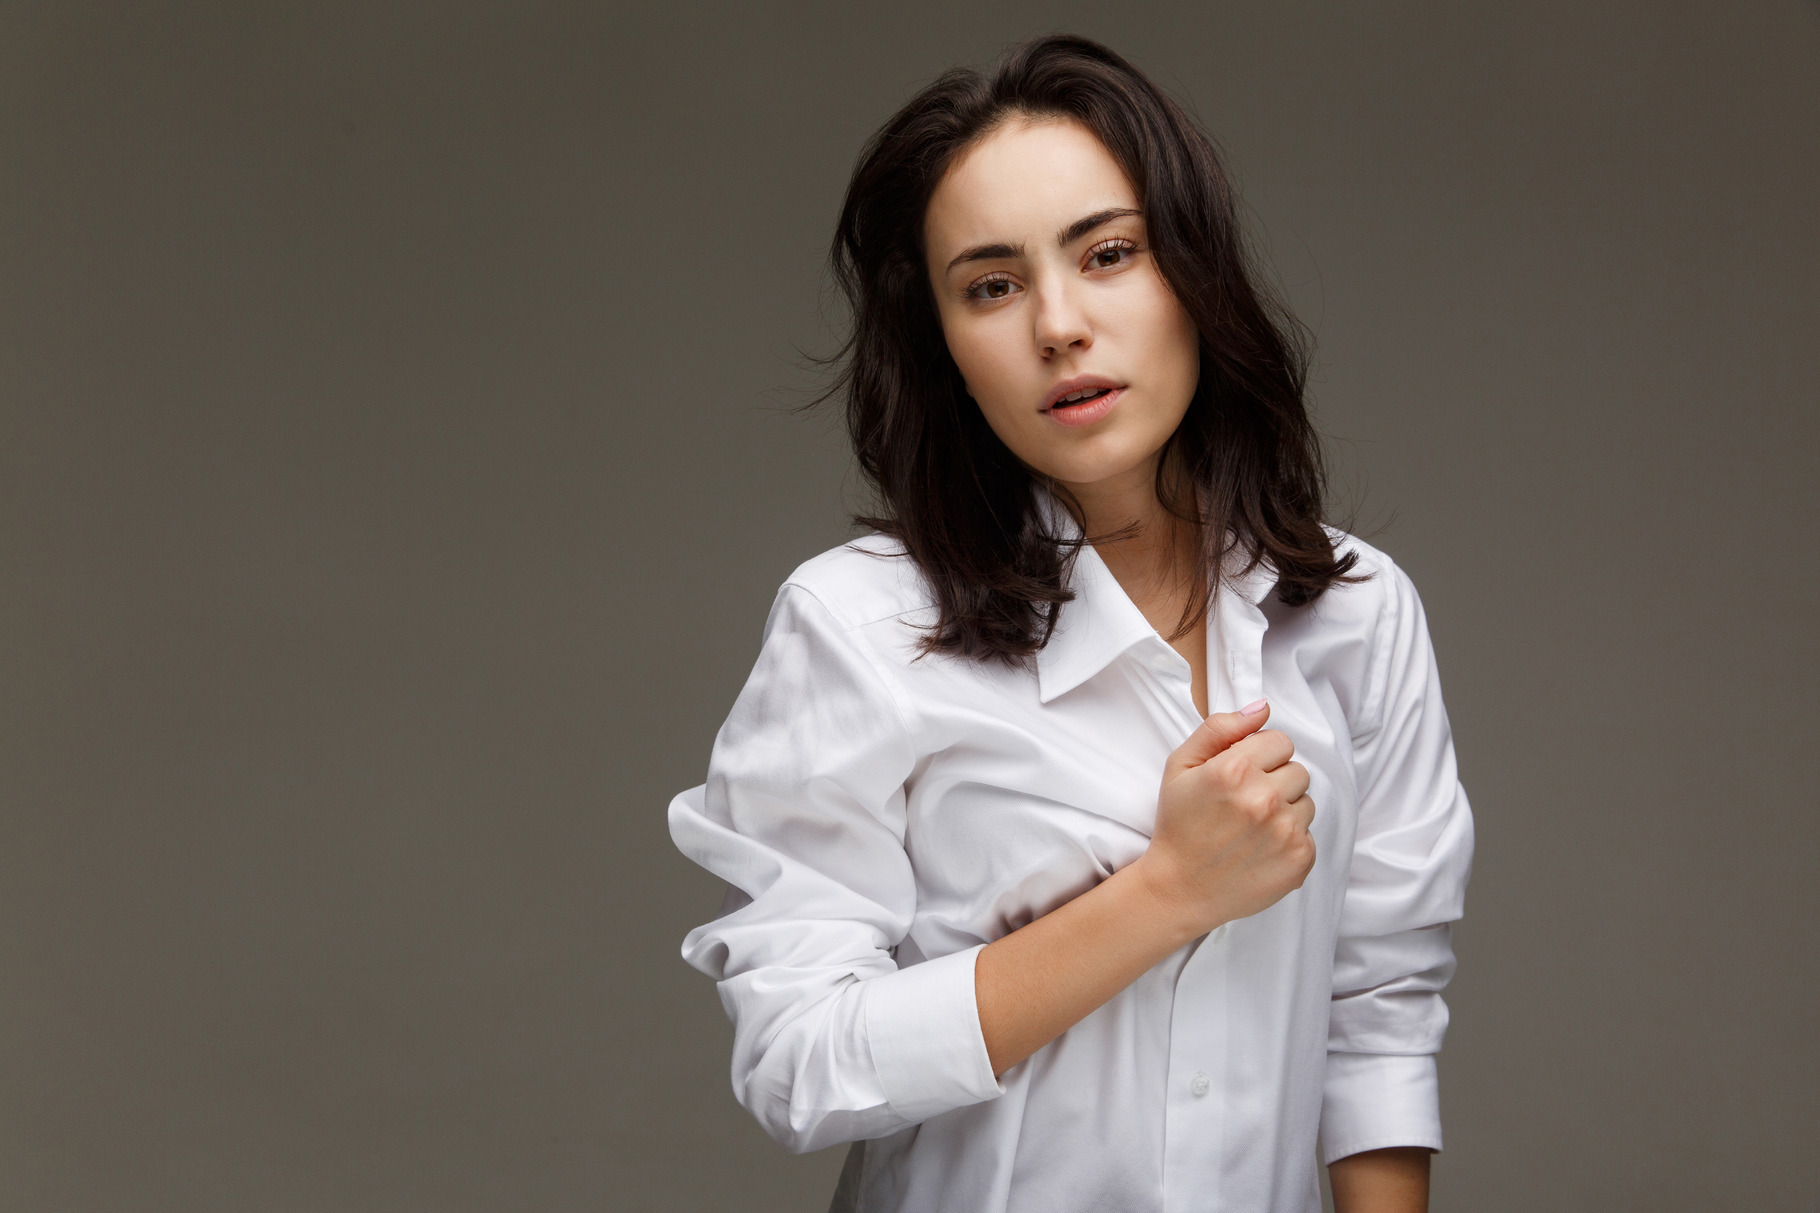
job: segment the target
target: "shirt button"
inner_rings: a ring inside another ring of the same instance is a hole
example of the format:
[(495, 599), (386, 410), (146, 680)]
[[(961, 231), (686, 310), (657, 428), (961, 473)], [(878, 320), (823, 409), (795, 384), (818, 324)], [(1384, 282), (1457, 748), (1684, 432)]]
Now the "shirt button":
[(1196, 1073), (1189, 1084), (1191, 1093), (1196, 1097), (1204, 1097), (1210, 1090), (1210, 1080), (1205, 1073)]

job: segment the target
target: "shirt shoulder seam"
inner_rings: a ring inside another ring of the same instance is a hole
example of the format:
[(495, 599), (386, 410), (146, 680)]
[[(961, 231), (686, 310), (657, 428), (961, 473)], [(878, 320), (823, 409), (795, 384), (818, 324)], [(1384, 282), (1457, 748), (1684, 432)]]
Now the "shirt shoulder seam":
[[(907, 705), (892, 673), (867, 642), (852, 641), (853, 646), (883, 691), (896, 719), (900, 735), (911, 760), (909, 765), (914, 767), (923, 757), (913, 739), (918, 735), (911, 725), (912, 711)], [(843, 635), (850, 634), (880, 620), (873, 620), (865, 624), (848, 624), (815, 589), (794, 578), (785, 582), (780, 592), (793, 589), (807, 596), (842, 629)], [(879, 619), (888, 619), (895, 616), (886, 614)]]
[(857, 616), (845, 608), (847, 604), (833, 601), (812, 583), (822, 579), (805, 576), (805, 571), (842, 552), (853, 552), (856, 557), (883, 562), (909, 561), (908, 555), (902, 552), (874, 550), (866, 541), (873, 535), (852, 540), (797, 568), (785, 582), (785, 586), (795, 586), (813, 595), (834, 620), (847, 630), (857, 630), (888, 619), (899, 618), (927, 609), (934, 604), (926, 601), (900, 603), (887, 609), (862, 612)]

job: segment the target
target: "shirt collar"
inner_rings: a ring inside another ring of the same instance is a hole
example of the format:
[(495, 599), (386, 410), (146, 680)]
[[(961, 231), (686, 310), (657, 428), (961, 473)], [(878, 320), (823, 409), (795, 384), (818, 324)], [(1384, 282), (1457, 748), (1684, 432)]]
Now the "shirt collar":
[[(1081, 685), (1139, 642), (1160, 637), (1124, 591), (1091, 544), (1082, 544), (1075, 556), (1068, 584), (1075, 598), (1060, 607), (1054, 632), (1036, 655), (1039, 700), (1045, 704)], [(1276, 569), (1266, 560), (1240, 577), (1244, 554), (1235, 552), (1214, 607), (1217, 614), (1232, 615), (1237, 626), (1220, 629), (1225, 635), (1256, 634), (1259, 638), (1267, 625), (1260, 604), (1277, 583)], [(1039, 499), (1053, 533), (1065, 540), (1076, 540), (1082, 532), (1066, 509), (1050, 494), (1039, 488)]]

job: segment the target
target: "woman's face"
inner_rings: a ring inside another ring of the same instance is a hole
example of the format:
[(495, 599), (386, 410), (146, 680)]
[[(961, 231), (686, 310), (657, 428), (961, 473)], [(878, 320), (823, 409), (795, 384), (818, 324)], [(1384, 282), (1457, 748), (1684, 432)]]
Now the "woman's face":
[(947, 346), (989, 426), (1022, 462), (1078, 491), (1149, 484), (1159, 450), (1178, 425), (1196, 388), (1198, 368), (1198, 332), (1153, 262), (1135, 190), (1111, 154), (1086, 127), (1069, 119), (1011, 119), (961, 156), (940, 181), (924, 215), (925, 248)]

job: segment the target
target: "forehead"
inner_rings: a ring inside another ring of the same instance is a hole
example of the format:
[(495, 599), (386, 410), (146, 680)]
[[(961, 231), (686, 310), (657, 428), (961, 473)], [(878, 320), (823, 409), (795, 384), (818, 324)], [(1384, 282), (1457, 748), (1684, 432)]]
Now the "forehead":
[(932, 260), (937, 260), (942, 249), (952, 250), (993, 241), (1053, 243), (1055, 231), (1081, 217), (1103, 209), (1138, 207), (1136, 192), (1113, 156), (1090, 130), (1072, 119), (1013, 119), (1000, 126), (956, 159), (936, 187), (924, 217), (925, 242)]

